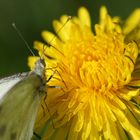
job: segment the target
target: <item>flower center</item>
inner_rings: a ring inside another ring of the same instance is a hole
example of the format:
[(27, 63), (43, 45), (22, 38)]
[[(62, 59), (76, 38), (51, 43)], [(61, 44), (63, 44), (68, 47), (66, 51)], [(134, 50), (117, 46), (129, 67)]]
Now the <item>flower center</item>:
[[(133, 58), (133, 51), (129, 51), (132, 50), (136, 50), (134, 49), (134, 45), (126, 44), (123, 41), (123, 37), (112, 35), (108, 35), (104, 34), (98, 34), (95, 36), (90, 37), (90, 39), (82, 40), (79, 42), (68, 41), (69, 45), (65, 44), (68, 46), (67, 49), (65, 56), (67, 60), (66, 60), (69, 71), (67, 71), (67, 79), (65, 79), (66, 83), (67, 83), (73, 87), (86, 87), (98, 91), (102, 92), (110, 90), (116, 90), (121, 88), (128, 83), (131, 79), (131, 74), (134, 68), (134, 64), (136, 57)], [(65, 73), (63, 70), (62, 75)], [(131, 46), (131, 50), (130, 48), (129, 46)], [(71, 47), (74, 46), (76, 47)]]

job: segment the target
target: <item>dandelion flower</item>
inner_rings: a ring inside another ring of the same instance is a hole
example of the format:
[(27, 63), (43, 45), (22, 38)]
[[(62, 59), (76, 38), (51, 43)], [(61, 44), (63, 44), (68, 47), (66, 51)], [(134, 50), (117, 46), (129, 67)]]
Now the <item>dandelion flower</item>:
[[(140, 9), (136, 9), (124, 24), (122, 25), (119, 17), (111, 17), (108, 13), (106, 7), (101, 7), (100, 14), (100, 22), (94, 26), (94, 32), (92, 31), (90, 17), (86, 8), (81, 7), (78, 12), (78, 16), (74, 17), (61, 29), (61, 28), (65, 23), (68, 18), (67, 14), (60, 17), (60, 21), (56, 20), (53, 22), (54, 28), (57, 34), (54, 40), (50, 41), (53, 37), (55, 35), (47, 31), (43, 31), (42, 35), (45, 41), (50, 43), (51, 47), (46, 45), (44, 54), (46, 63), (46, 78), (52, 73), (53, 68), (56, 72), (48, 84), (50, 86), (60, 86), (60, 88), (47, 88), (47, 95), (43, 99), (39, 110), (35, 128), (36, 132), (41, 135), (43, 140), (119, 140), (126, 140), (130, 139), (135, 140), (140, 140), (140, 63), (140, 59), (139, 55), (140, 49)], [(43, 50), (43, 43), (37, 41), (35, 43), (35, 47), (39, 52), (40, 55)], [(35, 57), (29, 57), (29, 66), (32, 68), (36, 59)]]

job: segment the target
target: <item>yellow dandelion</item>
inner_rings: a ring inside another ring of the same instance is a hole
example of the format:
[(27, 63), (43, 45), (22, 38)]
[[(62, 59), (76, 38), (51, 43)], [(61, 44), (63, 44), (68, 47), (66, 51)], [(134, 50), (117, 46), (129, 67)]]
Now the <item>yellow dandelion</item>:
[[(126, 140), (130, 139), (135, 140), (140, 140), (140, 62), (139, 52), (140, 44), (140, 9), (137, 9), (126, 21), (124, 25), (120, 25), (121, 21), (119, 17), (110, 17), (105, 7), (101, 7), (100, 16), (100, 23), (95, 25), (95, 32), (94, 34), (91, 28), (91, 23), (89, 14), (86, 8), (81, 7), (78, 12), (78, 16), (73, 18), (65, 25), (61, 31), (57, 32), (65, 23), (68, 17), (67, 15), (63, 15), (60, 19), (60, 21), (55, 20), (53, 23), (55, 31), (58, 33), (56, 38), (50, 42), (54, 35), (47, 31), (43, 31), (42, 35), (45, 41), (51, 43), (49, 47), (45, 47), (45, 58), (47, 69), (46, 72), (46, 76), (50, 75), (52, 71), (47, 68), (49, 68), (53, 68), (57, 71), (49, 83), (50, 87), (56, 85), (61, 87), (57, 89), (53, 88), (48, 89), (47, 94), (43, 99), (39, 111), (35, 129), (37, 134), (41, 135), (43, 140), (119, 140)], [(35, 42), (35, 47), (41, 54), (43, 50), (43, 43), (39, 42)], [(35, 57), (29, 57), (29, 64), (31, 68), (34, 65)]]

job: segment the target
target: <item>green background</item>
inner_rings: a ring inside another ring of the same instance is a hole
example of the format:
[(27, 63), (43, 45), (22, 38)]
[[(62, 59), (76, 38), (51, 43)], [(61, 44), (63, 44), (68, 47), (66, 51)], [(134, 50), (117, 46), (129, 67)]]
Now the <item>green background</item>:
[(52, 24), (52, 20), (54, 19), (58, 19), (62, 14), (75, 15), (77, 14), (77, 9), (82, 6), (83, 6), (87, 7), (90, 12), (93, 24), (98, 22), (99, 10), (101, 5), (105, 5), (108, 9), (110, 14), (113, 16), (118, 15), (122, 17), (122, 19), (124, 19), (136, 8), (140, 7), (140, 0), (85, 0), (0, 0), (0, 77), (29, 70), (28, 66), (27, 65), (27, 58), (30, 54), (31, 55), (29, 51), (23, 42), (12, 27), (12, 23), (15, 22), (18, 28), (21, 32), (25, 39), (29, 44), (32, 48), (33, 44), (32, 46), (34, 40), (41, 40), (40, 32), (45, 29), (52, 31), (53, 31)]

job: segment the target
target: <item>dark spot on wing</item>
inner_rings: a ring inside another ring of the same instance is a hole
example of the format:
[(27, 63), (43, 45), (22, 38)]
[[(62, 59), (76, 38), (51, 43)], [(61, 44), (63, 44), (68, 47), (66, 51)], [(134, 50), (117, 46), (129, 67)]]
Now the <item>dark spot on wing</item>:
[(16, 140), (17, 135), (15, 134), (17, 133), (12, 133), (10, 137), (10, 140)]
[(17, 73), (19, 74), (15, 75), (15, 78), (20, 77), (22, 77), (23, 78), (28, 76), (29, 74), (29, 72), (24, 73), (26, 72), (22, 73)]
[(2, 125), (1, 127), (0, 125), (0, 136), (1, 138), (4, 134), (6, 130), (6, 125)]

